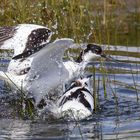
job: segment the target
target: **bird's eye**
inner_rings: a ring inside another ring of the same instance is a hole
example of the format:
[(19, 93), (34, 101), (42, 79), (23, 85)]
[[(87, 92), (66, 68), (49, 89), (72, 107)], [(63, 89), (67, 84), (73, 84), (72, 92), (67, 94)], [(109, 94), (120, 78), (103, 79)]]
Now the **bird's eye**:
[(98, 49), (95, 49), (95, 53), (98, 54), (100, 53)]

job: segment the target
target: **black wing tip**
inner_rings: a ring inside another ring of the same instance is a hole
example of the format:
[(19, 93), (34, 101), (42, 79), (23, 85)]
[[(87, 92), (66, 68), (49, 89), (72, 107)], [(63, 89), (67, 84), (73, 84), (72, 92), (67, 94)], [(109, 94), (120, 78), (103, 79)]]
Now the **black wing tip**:
[(30, 50), (29, 48), (29, 50), (17, 55), (12, 58), (13, 59), (15, 60), (20, 59), (26, 58), (34, 54), (39, 51), (44, 47), (46, 46), (46, 44), (42, 44), (44, 45), (41, 45), (37, 47)]

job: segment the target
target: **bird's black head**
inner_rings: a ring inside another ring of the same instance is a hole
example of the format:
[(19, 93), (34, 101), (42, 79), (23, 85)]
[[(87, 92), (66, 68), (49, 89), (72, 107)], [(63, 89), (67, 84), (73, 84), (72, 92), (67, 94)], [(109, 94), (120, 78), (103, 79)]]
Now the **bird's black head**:
[(103, 53), (102, 55), (103, 52), (101, 46), (94, 44), (88, 44), (84, 50), (83, 49), (79, 56), (77, 60), (78, 64), (79, 63), (83, 61), (90, 61), (92, 59), (96, 59), (100, 57), (104, 57)]
[(102, 54), (102, 50), (101, 46), (94, 44), (88, 44), (85, 50), (84, 49), (84, 53), (86, 53), (90, 51), (95, 54), (100, 55)]

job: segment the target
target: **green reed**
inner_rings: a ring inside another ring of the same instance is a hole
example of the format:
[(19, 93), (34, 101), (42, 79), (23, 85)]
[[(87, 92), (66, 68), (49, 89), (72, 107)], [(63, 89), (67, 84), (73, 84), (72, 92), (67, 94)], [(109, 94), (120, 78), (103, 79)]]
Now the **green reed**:
[(93, 42), (105, 44), (126, 45), (128, 41), (128, 45), (140, 45), (140, 41), (138, 38), (140, 34), (140, 19), (139, 2), (136, 3), (136, 6), (133, 5), (134, 11), (128, 11), (128, 4), (124, 0), (120, 1), (108, 0), (103, 0), (100, 2), (96, 0), (95, 1), (75, 0), (39, 0), (41, 1), (33, 0), (5, 0), (0, 2), (0, 26), (9, 25), (14, 25), (24, 23), (30, 23), (39, 24), (47, 26), (51, 28), (54, 33), (53, 38), (57, 38), (68, 37), (75, 39), (76, 42)]
[(11, 80), (9, 76), (5, 73), (4, 73), (5, 75), (11, 83), (12, 84), (8, 86), (7, 84), (9, 91), (10, 91), (12, 87), (10, 86), (14, 86), (14, 88), (15, 88), (18, 95), (18, 100), (17, 100), (12, 104), (16, 107), (15, 108), (17, 107), (16, 111), (17, 109), (18, 111), (19, 117), (24, 118), (26, 117), (32, 119), (35, 117), (35, 111), (34, 102), (31, 100), (33, 99), (27, 98), (27, 93), (24, 93), (26, 92), (22, 89), (23, 87), (23, 85), (20, 86), (22, 87), (18, 87), (14, 82), (14, 81)]
[(96, 72), (96, 70), (93, 66), (93, 94), (94, 108), (95, 113), (97, 110), (97, 96), (96, 83), (96, 74), (95, 76)]

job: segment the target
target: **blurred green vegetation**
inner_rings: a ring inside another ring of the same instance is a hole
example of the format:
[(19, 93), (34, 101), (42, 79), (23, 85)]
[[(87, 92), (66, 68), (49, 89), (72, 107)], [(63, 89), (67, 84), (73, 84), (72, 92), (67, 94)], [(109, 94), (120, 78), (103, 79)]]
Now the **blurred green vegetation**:
[(53, 38), (69, 37), (75, 39), (76, 42), (84, 43), (87, 42), (95, 42), (101, 44), (125, 45), (128, 46), (140, 46), (140, 38), (139, 40), (140, 32), (140, 0), (4, 0), (0, 2), (0, 26), (11, 25), (15, 25), (23, 23), (30, 23), (43, 25), (51, 28), (54, 33)]

